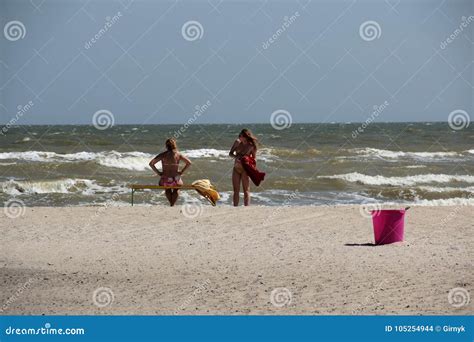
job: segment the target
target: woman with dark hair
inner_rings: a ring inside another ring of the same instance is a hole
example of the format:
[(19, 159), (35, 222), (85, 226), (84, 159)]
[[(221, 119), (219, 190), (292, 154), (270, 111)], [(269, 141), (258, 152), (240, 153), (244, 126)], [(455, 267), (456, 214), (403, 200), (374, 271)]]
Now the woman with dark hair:
[(233, 205), (238, 206), (239, 202), (240, 184), (241, 182), (244, 194), (244, 205), (247, 206), (250, 204), (250, 184), (249, 177), (242, 163), (242, 159), (247, 156), (251, 157), (255, 160), (256, 156), (258, 139), (247, 129), (243, 129), (234, 143), (228, 155), (235, 159), (232, 175), (233, 193)]
[[(171, 138), (166, 140), (166, 151), (161, 153), (150, 161), (149, 165), (160, 178), (159, 185), (164, 186), (181, 186), (183, 183), (181, 179), (181, 176), (184, 172), (192, 163), (188, 158), (179, 153), (175, 139)], [(165, 194), (171, 206), (174, 206), (179, 196), (178, 189), (166, 189)], [(156, 167), (155, 164), (161, 161), (162, 165), (162, 169), (161, 173)], [(186, 164), (180, 172), (179, 170), (179, 164), (181, 160)]]

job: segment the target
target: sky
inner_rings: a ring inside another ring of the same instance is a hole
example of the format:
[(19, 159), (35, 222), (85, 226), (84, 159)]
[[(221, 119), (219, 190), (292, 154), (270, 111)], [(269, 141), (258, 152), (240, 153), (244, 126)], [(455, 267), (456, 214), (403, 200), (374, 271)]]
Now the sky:
[(293, 122), (446, 121), (450, 113), (461, 110), (473, 116), (474, 72), (474, 2), (470, 0), (369, 0), (349, 1), (329, 0), (231, 1), (209, 0), (177, 1), (145, 0), (0, 0), (0, 123), (24, 124), (91, 124), (95, 113), (109, 112), (116, 124), (179, 124), (193, 120), (201, 123), (270, 123), (273, 113), (284, 113)]

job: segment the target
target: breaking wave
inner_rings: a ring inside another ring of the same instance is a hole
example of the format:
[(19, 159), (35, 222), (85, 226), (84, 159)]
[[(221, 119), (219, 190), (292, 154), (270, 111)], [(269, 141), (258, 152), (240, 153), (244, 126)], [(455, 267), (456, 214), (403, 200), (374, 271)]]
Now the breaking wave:
[(318, 176), (318, 178), (329, 179), (335, 179), (368, 185), (383, 185), (406, 186), (411, 186), (419, 184), (442, 183), (458, 182), (467, 183), (474, 183), (474, 176), (468, 175), (458, 175), (436, 174), (424, 174), (399, 177), (387, 177), (379, 175), (373, 176), (363, 174), (355, 172), (351, 173), (327, 176)]
[(369, 157), (377, 157), (383, 159), (385, 158), (390, 159), (408, 158), (417, 159), (434, 159), (445, 158), (462, 157), (462, 153), (458, 152), (451, 151), (445, 152), (413, 152), (395, 151), (373, 148), (358, 148), (350, 150), (359, 155)]
[(61, 179), (63, 180), (27, 181), (22, 181), (10, 180), (5, 182), (1, 182), (0, 185), (2, 192), (12, 196), (38, 194), (48, 194), (53, 193), (66, 194), (75, 193), (83, 195), (93, 195), (99, 193), (105, 193), (114, 192), (125, 193), (129, 191), (125, 186), (117, 185), (107, 186), (99, 185), (95, 180), (83, 179)]

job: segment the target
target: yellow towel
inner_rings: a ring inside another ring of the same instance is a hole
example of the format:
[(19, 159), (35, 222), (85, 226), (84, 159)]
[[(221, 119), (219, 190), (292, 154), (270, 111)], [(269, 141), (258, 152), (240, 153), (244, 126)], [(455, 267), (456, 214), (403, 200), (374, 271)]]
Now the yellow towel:
[(216, 189), (211, 183), (208, 179), (200, 179), (202, 180), (197, 180), (192, 183), (193, 188), (201, 195), (205, 198), (215, 207), (216, 203), (220, 198), (220, 196)]

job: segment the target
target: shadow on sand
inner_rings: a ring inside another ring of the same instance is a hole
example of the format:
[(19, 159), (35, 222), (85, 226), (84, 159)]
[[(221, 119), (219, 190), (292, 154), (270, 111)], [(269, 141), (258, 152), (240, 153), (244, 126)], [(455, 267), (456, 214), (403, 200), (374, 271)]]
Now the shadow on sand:
[(345, 246), (350, 246), (354, 247), (352, 246), (361, 247), (373, 247), (377, 246), (376, 244), (372, 243), (346, 243)]

